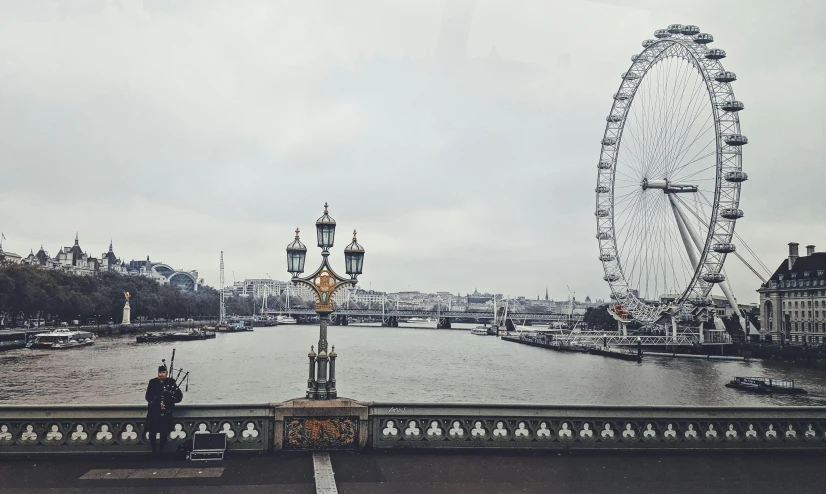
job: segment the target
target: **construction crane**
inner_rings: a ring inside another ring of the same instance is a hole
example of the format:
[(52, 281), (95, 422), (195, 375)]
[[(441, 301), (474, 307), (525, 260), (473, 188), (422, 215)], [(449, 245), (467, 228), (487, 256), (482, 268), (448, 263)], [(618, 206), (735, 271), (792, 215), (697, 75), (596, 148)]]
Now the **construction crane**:
[(225, 304), (224, 275), (224, 266), (223, 251), (221, 251), (220, 256), (220, 264), (219, 287), (219, 298), (220, 302), (219, 313), (219, 324), (225, 324), (226, 320)]

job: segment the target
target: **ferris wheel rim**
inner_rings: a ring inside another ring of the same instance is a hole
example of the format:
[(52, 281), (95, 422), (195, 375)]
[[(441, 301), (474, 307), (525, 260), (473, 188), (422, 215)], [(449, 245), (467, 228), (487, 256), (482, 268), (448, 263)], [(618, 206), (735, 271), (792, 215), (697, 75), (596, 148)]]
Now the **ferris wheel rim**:
[[(740, 182), (725, 182), (722, 175), (734, 172), (742, 174), (742, 155), (740, 146), (729, 145), (732, 136), (741, 137), (738, 113), (743, 107), (735, 98), (730, 83), (737, 77), (725, 70), (720, 60), (726, 54), (723, 50), (707, 48), (708, 40), (714, 38), (704, 33), (682, 35), (678, 33), (661, 36), (663, 29), (655, 33), (658, 39), (645, 41), (643, 51), (633, 57), (631, 66), (623, 75), (607, 120), (601, 148), (596, 196), (597, 236), (606, 281), (612, 290), (612, 297), (637, 320), (651, 322), (659, 318), (664, 311), (682, 309), (705, 301), (715, 281), (720, 277), (727, 252), (712, 251), (712, 245), (730, 245), (736, 221), (723, 222), (719, 211), (739, 211)], [(666, 58), (677, 56), (673, 53), (675, 49), (696, 69), (704, 83), (714, 121), (715, 159), (715, 186), (707, 230), (699, 260), (690, 281), (671, 303), (651, 303), (634, 294), (620, 259), (614, 220), (616, 212), (614, 203), (619, 152), (628, 115), (641, 84), (655, 65)], [(679, 26), (698, 30), (695, 26)]]

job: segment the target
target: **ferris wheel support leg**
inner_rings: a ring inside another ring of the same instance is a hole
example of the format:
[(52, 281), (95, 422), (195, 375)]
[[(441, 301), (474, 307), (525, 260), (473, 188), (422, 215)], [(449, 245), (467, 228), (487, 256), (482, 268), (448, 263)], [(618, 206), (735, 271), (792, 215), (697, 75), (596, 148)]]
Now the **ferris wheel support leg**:
[[(669, 199), (675, 214), (680, 231), (692, 262), (696, 269), (698, 262), (696, 256), (696, 252), (690, 249), (684, 234), (684, 230), (687, 230), (688, 234), (696, 247), (697, 251), (702, 252), (703, 248), (703, 244), (700, 237), (683, 213), (673, 194), (669, 194)], [(738, 304), (727, 280), (719, 284), (719, 285), (733, 310), (736, 317), (740, 317)]]
[(681, 209), (677, 203), (674, 194), (667, 194), (671, 205), (680, 234), (687, 252), (692, 264), (695, 269), (698, 267), (699, 261), (695, 247), (701, 250), (701, 248), (696, 245), (696, 239), (692, 239), (693, 236), (689, 230), (690, 225), (686, 220)]

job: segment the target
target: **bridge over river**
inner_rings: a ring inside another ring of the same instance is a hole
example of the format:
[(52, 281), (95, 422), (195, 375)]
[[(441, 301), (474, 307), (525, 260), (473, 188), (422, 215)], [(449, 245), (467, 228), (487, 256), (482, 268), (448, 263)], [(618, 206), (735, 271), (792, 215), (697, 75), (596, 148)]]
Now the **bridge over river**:
[[(384, 308), (380, 309), (354, 309), (335, 307), (330, 319), (333, 324), (347, 325), (350, 318), (355, 317), (381, 321), (384, 326), (398, 326), (398, 323), (411, 318), (430, 319), (438, 321), (438, 328), (450, 328), (451, 321), (465, 321), (492, 322), (495, 316), (491, 311), (438, 310)], [(581, 320), (580, 316), (564, 314), (541, 312), (515, 312), (507, 314), (507, 318), (519, 324), (544, 323), (563, 323), (571, 326)], [(286, 311), (269, 312), (269, 314), (284, 314), (299, 318), (309, 318), (317, 316), (316, 309), (305, 308), (299, 308)], [(497, 317), (500, 321), (504, 316), (503, 311), (499, 310)]]

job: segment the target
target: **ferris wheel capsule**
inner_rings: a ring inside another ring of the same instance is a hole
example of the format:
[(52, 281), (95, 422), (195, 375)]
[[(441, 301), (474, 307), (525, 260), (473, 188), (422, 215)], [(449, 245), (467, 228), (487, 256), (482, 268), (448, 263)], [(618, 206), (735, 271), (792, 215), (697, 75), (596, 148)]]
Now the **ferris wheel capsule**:
[(725, 281), (725, 274), (720, 273), (709, 272), (711, 273), (705, 273), (702, 277), (703, 281), (714, 284), (715, 283), (720, 283)]
[(610, 190), (611, 189), (607, 186), (599, 186), (594, 190), (598, 193), (608, 193)]
[(626, 93), (620, 92), (613, 94), (613, 99), (619, 101), (624, 101), (629, 99), (631, 97)]
[(603, 170), (609, 170), (613, 168), (613, 163), (609, 160), (601, 160), (598, 165), (598, 169)]
[(715, 48), (709, 50), (705, 55), (705, 59), (715, 60), (719, 60), (725, 58), (726, 54), (725, 50)]
[(698, 26), (692, 25), (684, 25), (681, 31), (680, 30), (681, 34), (688, 36), (693, 36), (700, 33), (700, 29)]
[(602, 254), (599, 256), (599, 260), (603, 262), (608, 262), (613, 261), (615, 257), (611, 254), (605, 253), (606, 254)]
[(720, 108), (728, 112), (738, 112), (744, 110), (744, 105), (741, 101), (731, 100), (725, 102), (720, 105)]
[(619, 276), (615, 274), (611, 273), (610, 274), (606, 274), (603, 278), (605, 281), (610, 282), (614, 282), (618, 280), (619, 280)]
[(714, 38), (711, 34), (705, 33), (699, 33), (692, 38), (695, 43), (700, 44), (708, 44), (713, 42)]
[(665, 29), (659, 29), (654, 32), (654, 34), (655, 38), (662, 39), (671, 37), (671, 33), (667, 32), (669, 31)]
[(679, 24), (673, 24), (668, 26), (667, 30), (669, 33), (676, 34), (681, 34), (681, 33), (683, 29), (683, 25)]
[(726, 219), (733, 220), (739, 219), (743, 217), (745, 213), (741, 209), (737, 208), (727, 208), (720, 211), (720, 216)]
[(607, 122), (616, 123), (621, 122), (623, 119), (622, 115), (612, 114), (608, 116), (607, 115), (606, 120)]
[(730, 146), (742, 146), (748, 144), (748, 139), (746, 136), (738, 134), (732, 134), (734, 135), (729, 135), (722, 137), (725, 143)]
[(726, 254), (735, 252), (736, 248), (735, 244), (731, 243), (719, 243), (712, 246), (712, 250), (718, 253), (724, 253)]
[(724, 174), (724, 179), (728, 182), (732, 182), (741, 183), (748, 180), (748, 176), (745, 172), (739, 171), (731, 171)]
[(717, 73), (714, 77), (716, 81), (724, 83), (728, 83), (736, 81), (737, 77), (735, 73), (730, 71), (722, 71)]

